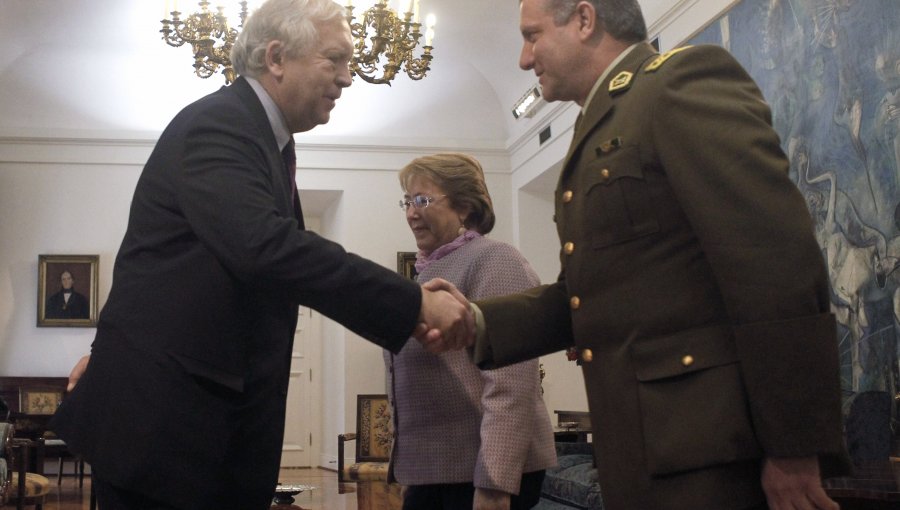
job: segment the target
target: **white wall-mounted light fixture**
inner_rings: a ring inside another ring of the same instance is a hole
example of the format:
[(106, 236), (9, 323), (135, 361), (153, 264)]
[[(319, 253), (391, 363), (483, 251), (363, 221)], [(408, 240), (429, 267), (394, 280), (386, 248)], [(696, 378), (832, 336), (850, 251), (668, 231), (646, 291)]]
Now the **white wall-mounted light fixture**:
[(515, 105), (512, 110), (513, 117), (517, 119), (523, 117), (533, 117), (541, 105), (545, 103), (543, 99), (539, 85), (535, 85), (531, 87)]

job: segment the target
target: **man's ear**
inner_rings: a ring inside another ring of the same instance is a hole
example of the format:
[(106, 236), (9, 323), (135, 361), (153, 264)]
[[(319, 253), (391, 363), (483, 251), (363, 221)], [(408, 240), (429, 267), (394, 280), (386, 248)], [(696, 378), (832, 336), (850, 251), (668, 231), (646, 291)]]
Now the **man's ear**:
[(284, 53), (284, 46), (282, 42), (277, 40), (271, 40), (266, 46), (266, 51), (265, 55), (266, 65), (269, 73), (276, 77), (280, 77), (283, 75)]
[(598, 24), (596, 11), (592, 3), (586, 1), (582, 1), (577, 4), (573, 15), (577, 24), (579, 33), (583, 39), (591, 39), (597, 32)]

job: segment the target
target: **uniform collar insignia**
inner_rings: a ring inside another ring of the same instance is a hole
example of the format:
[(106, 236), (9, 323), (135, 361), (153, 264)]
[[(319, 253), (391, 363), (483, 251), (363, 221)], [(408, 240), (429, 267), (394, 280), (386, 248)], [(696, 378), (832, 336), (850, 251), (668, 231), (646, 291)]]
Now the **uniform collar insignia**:
[(633, 77), (633, 73), (626, 71), (622, 71), (613, 78), (610, 83), (609, 88), (610, 93), (622, 91), (627, 89), (630, 85)]

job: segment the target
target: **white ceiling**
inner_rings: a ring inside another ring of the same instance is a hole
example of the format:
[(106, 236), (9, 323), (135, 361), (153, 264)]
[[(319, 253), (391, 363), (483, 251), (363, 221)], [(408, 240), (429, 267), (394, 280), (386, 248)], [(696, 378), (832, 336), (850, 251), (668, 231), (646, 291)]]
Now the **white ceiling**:
[[(224, 84), (220, 75), (204, 80), (194, 76), (188, 47), (172, 48), (161, 42), (159, 31), (165, 0), (0, 0), (0, 136), (94, 136), (131, 138), (157, 135), (179, 108)], [(506, 147), (517, 126), (510, 112), (513, 103), (535, 82), (532, 75), (517, 69), (520, 40), (518, 32), (518, 3), (514, 0), (421, 0), (422, 11), (435, 13), (437, 20), (433, 66), (425, 80), (413, 81), (404, 75), (395, 79), (392, 86), (372, 85), (357, 79), (338, 102), (329, 124), (317, 127), (311, 134), (323, 137), (352, 137), (362, 139), (396, 139), (398, 143)], [(649, 25), (676, 4), (676, 0), (641, 0)], [(194, 2), (179, 1), (182, 12)]]

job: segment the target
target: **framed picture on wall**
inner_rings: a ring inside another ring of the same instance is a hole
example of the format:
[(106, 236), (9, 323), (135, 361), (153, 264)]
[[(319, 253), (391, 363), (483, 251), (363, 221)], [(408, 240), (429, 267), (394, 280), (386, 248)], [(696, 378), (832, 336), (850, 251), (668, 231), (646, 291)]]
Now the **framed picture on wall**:
[(397, 252), (397, 272), (411, 279), (415, 279), (417, 275), (415, 267), (416, 256), (416, 252)]
[(38, 278), (37, 327), (96, 327), (98, 312), (98, 275), (99, 255), (39, 255), (38, 268)]
[(27, 415), (51, 415), (55, 413), (57, 408), (63, 399), (63, 392), (58, 388), (20, 388), (20, 412)]

